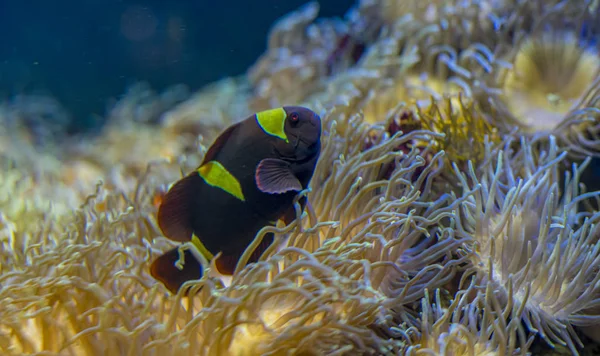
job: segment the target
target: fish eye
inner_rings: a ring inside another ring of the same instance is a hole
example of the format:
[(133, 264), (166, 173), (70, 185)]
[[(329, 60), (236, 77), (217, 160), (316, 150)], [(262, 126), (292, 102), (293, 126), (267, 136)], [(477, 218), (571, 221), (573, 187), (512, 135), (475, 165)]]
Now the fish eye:
[(290, 120), (292, 124), (293, 125), (295, 126), (299, 121), (299, 117), (298, 113), (294, 112), (290, 114)]

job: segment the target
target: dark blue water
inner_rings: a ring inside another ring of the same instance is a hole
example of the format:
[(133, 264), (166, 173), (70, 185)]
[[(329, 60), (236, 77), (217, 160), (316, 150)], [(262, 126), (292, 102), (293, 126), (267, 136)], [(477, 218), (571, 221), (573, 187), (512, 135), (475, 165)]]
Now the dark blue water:
[[(44, 92), (55, 96), (76, 118), (76, 124), (84, 126), (91, 113), (103, 115), (109, 98), (122, 94), (128, 85), (140, 80), (149, 82), (154, 89), (159, 90), (174, 84), (183, 83), (193, 90), (218, 79), (243, 73), (265, 49), (268, 30), (276, 19), (307, 2), (302, 0), (239, 0), (219, 1), (197, 0), (142, 0), (134, 1), (112, 0), (0, 0), (0, 99), (19, 93)], [(355, 1), (351, 0), (327, 0), (321, 2), (320, 17), (342, 16)]]

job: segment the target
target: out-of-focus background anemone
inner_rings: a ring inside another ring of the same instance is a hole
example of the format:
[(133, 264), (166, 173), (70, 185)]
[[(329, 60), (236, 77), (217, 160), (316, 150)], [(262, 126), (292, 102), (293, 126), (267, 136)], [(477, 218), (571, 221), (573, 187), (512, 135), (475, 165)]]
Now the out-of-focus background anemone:
[[(192, 93), (180, 84), (158, 92), (145, 84), (134, 85), (111, 109), (97, 135), (75, 136), (66, 131), (67, 114), (50, 97), (26, 95), (11, 98), (0, 105), (0, 301), (0, 354), (5, 355), (291, 355), (430, 355), (597, 354), (600, 346), (600, 262), (598, 170), (600, 98), (600, 9), (598, 1), (431, 1), (361, 0), (341, 19), (318, 19), (319, 3), (308, 3), (273, 23), (265, 52), (243, 76), (226, 78)], [(229, 281), (208, 275), (188, 284), (198, 293), (191, 297), (172, 295), (148, 273), (150, 262), (176, 244), (163, 236), (157, 226), (155, 214), (167, 187), (199, 164), (208, 145), (226, 127), (257, 111), (285, 104), (307, 105), (322, 115), (322, 153), (309, 189), (307, 209), (292, 225), (267, 228), (258, 234), (250, 249), (270, 230), (277, 241), (258, 262), (245, 267), (246, 253)]]

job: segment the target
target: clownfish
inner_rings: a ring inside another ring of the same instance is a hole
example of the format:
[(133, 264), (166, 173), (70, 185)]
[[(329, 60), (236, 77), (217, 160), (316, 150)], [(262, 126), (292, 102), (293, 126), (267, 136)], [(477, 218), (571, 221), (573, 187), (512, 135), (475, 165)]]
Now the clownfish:
[[(206, 261), (213, 261), (220, 274), (232, 274), (241, 255), (264, 226), (272, 226), (280, 219), (289, 224), (296, 218), (294, 200), (298, 193), (307, 188), (312, 177), (321, 151), (321, 119), (316, 113), (305, 107), (287, 106), (259, 112), (229, 127), (221, 133), (207, 151), (201, 164), (197, 169), (175, 183), (165, 195), (158, 209), (157, 222), (165, 237), (181, 243), (191, 242)], [(163, 283), (174, 295), (186, 281), (201, 279), (204, 269), (203, 264), (197, 260), (189, 249), (184, 251), (184, 262), (182, 270), (176, 266), (180, 254), (177, 247), (161, 255), (151, 264), (150, 271), (152, 276)], [(247, 262), (256, 262), (273, 241), (273, 233), (268, 233)], [(305, 206), (306, 201), (303, 197), (299, 202), (302, 210)]]

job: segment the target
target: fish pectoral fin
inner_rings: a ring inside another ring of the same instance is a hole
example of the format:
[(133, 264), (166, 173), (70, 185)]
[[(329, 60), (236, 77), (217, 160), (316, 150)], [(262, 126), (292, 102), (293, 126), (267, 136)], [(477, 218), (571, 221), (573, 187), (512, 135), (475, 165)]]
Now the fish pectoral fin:
[[(223, 275), (233, 275), (237, 264), (244, 252), (244, 250), (240, 251), (232, 252), (224, 252), (214, 259), (214, 265), (219, 273)], [(255, 250), (253, 251), (248, 260), (247, 263), (254, 263), (258, 261), (263, 253), (267, 250), (274, 240), (274, 235), (271, 233), (267, 233), (263, 238), (261, 242)]]
[(177, 247), (166, 252), (157, 258), (150, 266), (150, 272), (152, 277), (164, 284), (167, 289), (173, 294), (176, 294), (183, 284), (188, 281), (201, 279), (203, 274), (203, 268), (190, 251), (186, 249), (183, 253), (184, 258), (181, 265), (182, 269), (179, 269), (176, 263), (179, 259), (179, 252)]
[(262, 192), (273, 194), (278, 194), (290, 191), (302, 191), (302, 185), (298, 179), (294, 174), (289, 163), (279, 159), (268, 158), (260, 161), (256, 169), (255, 178), (257, 186)]
[(238, 261), (242, 254), (228, 254), (226, 255), (222, 254), (213, 260), (214, 266), (219, 273), (223, 275), (233, 275)]
[(187, 242), (191, 240), (193, 232), (192, 224), (194, 211), (195, 200), (197, 195), (196, 192), (202, 183), (202, 179), (196, 171), (180, 180), (172, 186), (165, 196), (159, 208), (157, 218), (159, 226), (165, 236), (172, 240), (180, 242)]

